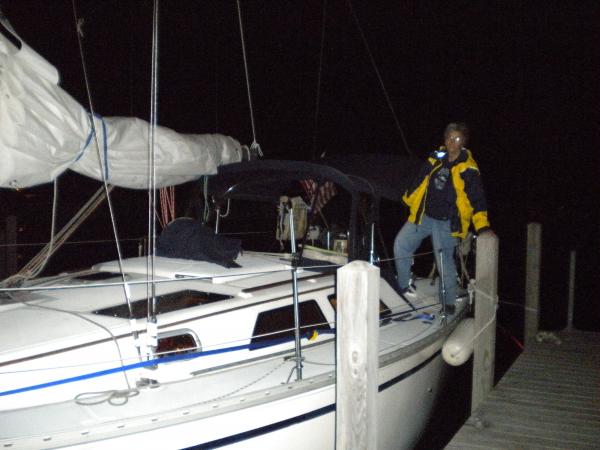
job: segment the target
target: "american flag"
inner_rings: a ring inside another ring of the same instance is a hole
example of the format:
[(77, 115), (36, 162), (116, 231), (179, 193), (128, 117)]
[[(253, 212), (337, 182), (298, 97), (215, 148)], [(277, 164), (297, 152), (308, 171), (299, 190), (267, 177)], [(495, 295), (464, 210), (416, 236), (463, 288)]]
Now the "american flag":
[[(330, 199), (338, 193), (333, 182), (329, 181), (320, 184), (312, 179), (307, 179), (305, 180), (301, 180), (300, 182), (308, 198), (309, 202), (314, 208), (316, 212), (319, 212)], [(319, 189), (317, 194), (317, 188)]]

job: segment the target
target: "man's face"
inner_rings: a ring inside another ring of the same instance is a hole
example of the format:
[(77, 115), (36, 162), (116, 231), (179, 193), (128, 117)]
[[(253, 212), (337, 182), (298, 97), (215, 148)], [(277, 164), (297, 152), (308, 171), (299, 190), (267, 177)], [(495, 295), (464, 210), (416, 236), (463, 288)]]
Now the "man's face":
[(445, 145), (448, 150), (449, 154), (457, 154), (465, 146), (466, 142), (465, 136), (459, 131), (451, 131), (446, 137), (445, 141)]

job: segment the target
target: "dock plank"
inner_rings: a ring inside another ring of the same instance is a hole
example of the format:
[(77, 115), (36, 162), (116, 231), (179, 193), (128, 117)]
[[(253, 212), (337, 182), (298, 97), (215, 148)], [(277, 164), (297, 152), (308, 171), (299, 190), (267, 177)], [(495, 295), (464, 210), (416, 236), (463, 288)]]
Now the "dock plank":
[(445, 447), (449, 449), (584, 449), (600, 448), (600, 333), (573, 331), (558, 332), (561, 343), (532, 341), (479, 408)]

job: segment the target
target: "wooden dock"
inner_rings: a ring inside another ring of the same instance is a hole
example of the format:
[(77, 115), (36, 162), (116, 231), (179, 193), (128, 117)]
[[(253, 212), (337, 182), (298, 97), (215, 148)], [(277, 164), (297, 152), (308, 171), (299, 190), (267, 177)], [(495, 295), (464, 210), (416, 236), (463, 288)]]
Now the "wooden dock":
[(448, 444), (447, 449), (600, 449), (600, 333), (575, 331), (563, 331), (546, 337), (542, 342), (532, 340), (510, 369)]

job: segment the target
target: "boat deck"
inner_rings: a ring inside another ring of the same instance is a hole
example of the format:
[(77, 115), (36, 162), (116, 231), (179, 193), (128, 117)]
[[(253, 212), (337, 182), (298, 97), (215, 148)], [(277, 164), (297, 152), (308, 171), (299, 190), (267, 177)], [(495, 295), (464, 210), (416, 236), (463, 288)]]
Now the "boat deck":
[(447, 449), (589, 449), (600, 446), (600, 333), (575, 331), (563, 331), (556, 335), (561, 341), (532, 342), (523, 352), (483, 403), (447, 445)]

